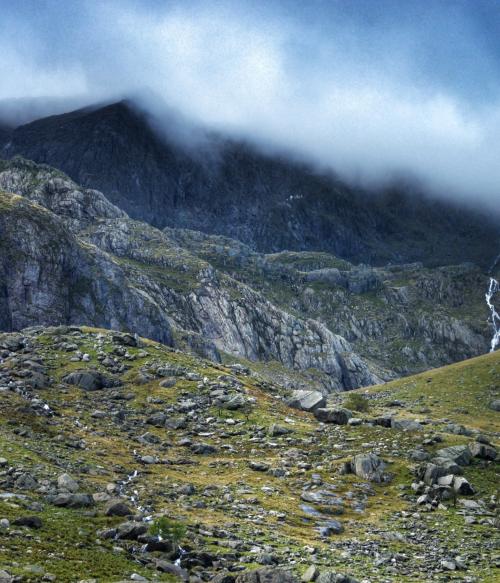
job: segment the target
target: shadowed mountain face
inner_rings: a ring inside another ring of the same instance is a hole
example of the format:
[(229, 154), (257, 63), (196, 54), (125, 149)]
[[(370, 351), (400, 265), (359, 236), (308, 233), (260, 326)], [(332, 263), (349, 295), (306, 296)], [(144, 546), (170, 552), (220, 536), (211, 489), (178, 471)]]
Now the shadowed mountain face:
[(395, 188), (374, 194), (352, 189), (332, 176), (320, 175), (312, 169), (286, 159), (262, 154), (245, 144), (213, 137), (206, 157), (201, 150), (193, 152), (158, 137), (144, 117), (124, 101), (101, 108), (89, 108), (66, 114), (45, 118), (19, 127), (10, 134), (0, 131), (1, 157), (11, 157), (18, 154), (38, 162), (47, 163), (62, 170), (84, 186), (99, 189), (113, 202), (134, 218), (146, 221), (157, 227), (182, 227), (233, 237), (260, 251), (273, 252), (285, 249), (327, 251), (352, 261), (376, 264), (422, 261), (428, 266), (473, 261), (484, 266), (490, 263), (500, 237), (500, 227), (478, 214)]

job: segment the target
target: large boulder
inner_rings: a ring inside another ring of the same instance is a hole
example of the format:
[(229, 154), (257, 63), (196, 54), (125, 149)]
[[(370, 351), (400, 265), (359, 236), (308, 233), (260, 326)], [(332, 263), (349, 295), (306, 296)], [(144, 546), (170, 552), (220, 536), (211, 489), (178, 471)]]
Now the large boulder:
[(94, 505), (94, 501), (92, 496), (88, 494), (80, 493), (61, 493), (54, 496), (49, 497), (49, 501), (56, 506), (68, 508), (80, 508), (89, 507)]
[(346, 425), (351, 417), (353, 417), (353, 413), (349, 410), (344, 408), (319, 408), (314, 411), (314, 416), (320, 421), (326, 423), (331, 423), (341, 425)]
[(74, 493), (79, 490), (79, 485), (71, 476), (66, 473), (59, 475), (57, 482), (59, 491)]
[(452, 446), (438, 450), (436, 453), (436, 458), (442, 458), (447, 459), (461, 466), (466, 466), (470, 464), (472, 457), (470, 449), (466, 446), (456, 445), (458, 446)]
[(66, 383), (78, 386), (80, 388), (87, 391), (93, 391), (121, 385), (119, 381), (100, 372), (95, 370), (79, 370), (68, 374), (62, 380)]
[(359, 454), (354, 457), (351, 463), (351, 467), (354, 474), (366, 480), (379, 483), (389, 481), (390, 479), (389, 475), (384, 472), (386, 465), (383, 460), (373, 453), (369, 453), (367, 454)]
[(126, 522), (119, 525), (116, 530), (116, 538), (124, 540), (137, 540), (139, 536), (144, 534), (148, 531), (148, 527), (146, 523), (130, 521), (131, 522)]
[(468, 445), (472, 457), (477, 458), (494, 461), (497, 456), (497, 451), (493, 446), (486, 444), (478, 442), (473, 442)]
[(408, 432), (419, 431), (423, 429), (423, 426), (419, 422), (409, 419), (401, 419), (391, 418), (391, 428)]
[(312, 412), (319, 408), (323, 408), (326, 404), (326, 399), (321, 392), (312, 390), (297, 390), (292, 393), (292, 396), (287, 401), (287, 405), (291, 407), (305, 411)]

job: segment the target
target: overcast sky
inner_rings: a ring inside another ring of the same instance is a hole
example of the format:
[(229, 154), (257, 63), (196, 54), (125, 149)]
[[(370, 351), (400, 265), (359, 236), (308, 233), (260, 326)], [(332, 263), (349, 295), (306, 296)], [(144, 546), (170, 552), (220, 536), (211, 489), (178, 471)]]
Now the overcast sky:
[(191, 119), (268, 145), (289, 148), (352, 179), (380, 182), (395, 173), (410, 172), (443, 194), (485, 203), (500, 210), (500, 0), (260, 0), (228, 2), (177, 0), (0, 0), (0, 99), (35, 97), (82, 98), (82, 102), (127, 95), (149, 88)]

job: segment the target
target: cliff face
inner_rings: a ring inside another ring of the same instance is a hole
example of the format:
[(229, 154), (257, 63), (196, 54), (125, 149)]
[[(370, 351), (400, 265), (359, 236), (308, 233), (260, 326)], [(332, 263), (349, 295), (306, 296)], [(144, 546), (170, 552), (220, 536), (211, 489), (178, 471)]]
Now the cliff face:
[[(216, 349), (251, 360), (276, 361), (289, 368), (298, 370), (317, 369), (324, 390), (341, 390), (378, 382), (380, 378), (372, 368), (354, 352), (346, 340), (334, 334), (320, 323), (295, 317), (278, 308), (248, 286), (214, 270), (211, 265), (181, 248), (160, 231), (148, 225), (129, 219), (99, 193), (79, 188), (75, 183), (50, 169), (22, 161), (4, 165), (0, 175), (0, 187), (23, 193), (25, 197), (5, 193), (1, 195), (1, 227), (3, 251), (1, 255), (3, 316), (2, 328), (10, 330), (38, 324), (45, 325), (77, 322), (91, 325), (130, 330), (167, 343), (172, 343), (171, 326), (184, 333), (205, 352), (217, 357)], [(28, 200), (48, 204), (51, 210)]]
[(128, 103), (122, 102), (102, 108), (91, 108), (39, 120), (18, 128), (0, 140), (1, 156), (9, 158), (17, 154), (61, 169), (82, 185), (102, 191), (108, 199), (136, 219), (143, 220), (157, 227), (183, 227), (235, 238), (262, 252), (323, 250), (355, 262), (378, 264), (420, 261), (427, 265), (441, 265), (472, 261), (485, 266), (491, 261), (492, 244), (500, 239), (500, 227), (487, 218), (467, 210), (436, 202), (400, 187), (377, 193), (368, 193), (351, 187), (330, 175), (325, 175), (283, 157), (262, 154), (248, 145), (214, 136), (207, 136), (205, 145), (191, 151), (168, 139), (160, 139), (151, 128), (144, 116)]

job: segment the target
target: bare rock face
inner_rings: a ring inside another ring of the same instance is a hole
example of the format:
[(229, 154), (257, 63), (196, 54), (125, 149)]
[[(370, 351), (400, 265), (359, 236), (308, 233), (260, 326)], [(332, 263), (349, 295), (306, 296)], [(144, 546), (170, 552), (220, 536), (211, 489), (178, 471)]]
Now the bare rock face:
[[(357, 267), (329, 256), (339, 267), (322, 268), (322, 258), (311, 259), (310, 265), (293, 270), (278, 257), (260, 255), (238, 241), (177, 229), (161, 230), (131, 219), (96, 190), (82, 188), (56, 170), (19, 159), (0, 163), (0, 187), (16, 194), (0, 194), (0, 250), (0, 330), (18, 330), (31, 325), (84, 324), (129, 331), (172, 345), (175, 331), (176, 344), (213, 360), (220, 360), (222, 352), (253, 361), (276, 362), (291, 374), (290, 388), (318, 388), (325, 393), (375, 384), (403, 373), (471, 356), (482, 352), (487, 343), (471, 324), (452, 317), (415, 310), (423, 300), (462, 306), (463, 294), (481, 278), (471, 267), (422, 273), (417, 265), (406, 268), (414, 287), (394, 287), (389, 281), (403, 277), (395, 268)], [(255, 284), (264, 275), (286, 287), (299, 289), (294, 299), (282, 303), (281, 287), (269, 294), (265, 286)], [(315, 384), (294, 384), (293, 371), (299, 371)], [(409, 343), (401, 349), (400, 337)], [(251, 269), (241, 270), (247, 262)], [(310, 286), (320, 285), (316, 292)], [(365, 297), (373, 297), (371, 305)]]
[(302, 320), (278, 308), (248, 286), (219, 273), (209, 264), (177, 246), (164, 233), (145, 224), (130, 220), (98, 192), (81, 189), (55, 171), (21, 161), (16, 161), (0, 173), (0, 183), (48, 207), (41, 206), (19, 196), (3, 194), (0, 221), (6, 252), (1, 257), (0, 269), (5, 283), (0, 293), (1, 327), (8, 330), (20, 329), (35, 324), (49, 325), (75, 323), (129, 330), (166, 343), (172, 344), (172, 326), (193, 338), (193, 343), (208, 354), (215, 352), (209, 347), (251, 360), (278, 361), (288, 368), (298, 370), (315, 369), (321, 372), (327, 390), (334, 391), (354, 388), (379, 382), (380, 378), (352, 348), (348, 342), (315, 320)]

